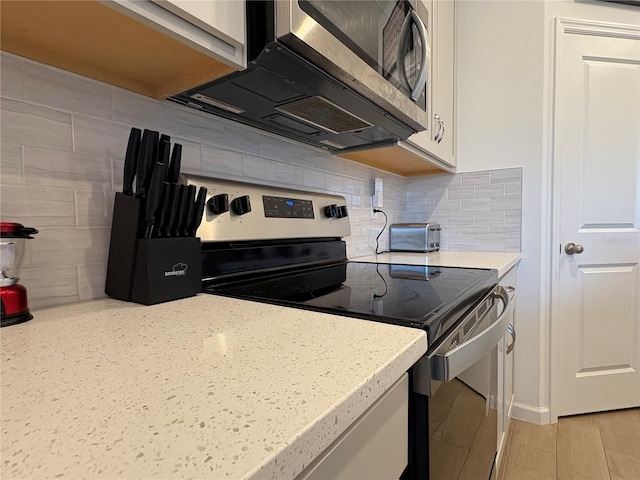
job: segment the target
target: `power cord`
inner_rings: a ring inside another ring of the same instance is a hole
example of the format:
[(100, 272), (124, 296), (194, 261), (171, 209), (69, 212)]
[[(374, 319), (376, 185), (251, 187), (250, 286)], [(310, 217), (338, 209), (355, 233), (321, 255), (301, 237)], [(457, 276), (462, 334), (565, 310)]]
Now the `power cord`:
[(379, 209), (374, 208), (373, 211), (375, 213), (381, 213), (385, 216), (385, 221), (384, 225), (379, 233), (376, 238), (376, 248), (375, 253), (377, 254), (381, 253), (379, 250), (379, 239), (382, 234), (387, 226), (388, 218), (385, 212)]

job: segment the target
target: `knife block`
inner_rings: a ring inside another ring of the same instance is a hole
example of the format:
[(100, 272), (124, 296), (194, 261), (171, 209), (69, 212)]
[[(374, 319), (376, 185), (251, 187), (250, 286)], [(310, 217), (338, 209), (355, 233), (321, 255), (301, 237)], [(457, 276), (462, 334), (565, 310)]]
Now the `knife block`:
[(201, 289), (201, 259), (199, 238), (189, 237), (158, 238), (146, 239), (142, 238), (144, 231), (144, 220), (145, 200), (116, 192), (114, 207), (105, 289), (105, 293), (114, 298), (149, 305), (196, 295)]

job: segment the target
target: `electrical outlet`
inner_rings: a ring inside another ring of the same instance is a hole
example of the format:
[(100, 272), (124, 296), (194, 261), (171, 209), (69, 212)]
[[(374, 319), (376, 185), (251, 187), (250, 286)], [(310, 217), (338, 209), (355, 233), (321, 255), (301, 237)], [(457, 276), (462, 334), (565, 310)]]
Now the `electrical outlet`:
[(375, 211), (374, 213), (374, 208), (378, 208), (374, 206), (374, 196), (370, 196), (370, 218), (371, 220), (375, 219), (376, 215)]

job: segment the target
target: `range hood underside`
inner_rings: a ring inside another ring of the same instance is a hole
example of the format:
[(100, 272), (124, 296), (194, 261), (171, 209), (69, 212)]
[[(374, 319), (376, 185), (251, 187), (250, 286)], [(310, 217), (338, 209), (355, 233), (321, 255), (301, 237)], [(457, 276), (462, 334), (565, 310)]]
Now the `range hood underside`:
[(248, 68), (173, 97), (174, 101), (274, 133), (335, 152), (394, 143), (398, 140), (405, 139), (415, 131), (363, 97), (278, 43), (271, 42)]

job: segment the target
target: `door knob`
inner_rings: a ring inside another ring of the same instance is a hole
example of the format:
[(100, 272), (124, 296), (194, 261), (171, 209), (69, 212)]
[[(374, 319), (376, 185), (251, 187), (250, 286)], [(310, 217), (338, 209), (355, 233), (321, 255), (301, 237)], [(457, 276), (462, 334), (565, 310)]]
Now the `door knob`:
[(570, 242), (565, 245), (564, 249), (566, 254), (570, 255), (579, 254), (583, 253), (584, 249), (585, 248), (581, 245), (576, 244), (572, 242)]

